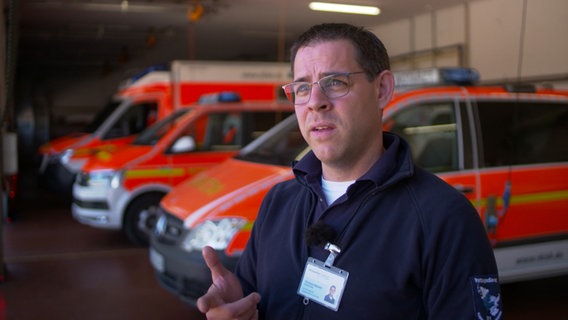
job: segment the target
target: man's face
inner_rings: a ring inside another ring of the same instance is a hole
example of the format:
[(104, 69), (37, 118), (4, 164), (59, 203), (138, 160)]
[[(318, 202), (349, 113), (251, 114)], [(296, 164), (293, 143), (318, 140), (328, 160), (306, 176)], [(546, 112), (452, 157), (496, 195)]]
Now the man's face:
[[(376, 79), (370, 83), (365, 74), (355, 74), (350, 76), (350, 89), (346, 95), (338, 98), (330, 99), (325, 95), (317, 84), (313, 85), (309, 102), (302, 105), (296, 105), (296, 113), (302, 135), (311, 147), (315, 154), (323, 162), (324, 178), (332, 180), (349, 177), (326, 176), (326, 168), (330, 168), (329, 172), (347, 172), (356, 168), (361, 165), (361, 161), (370, 161), (379, 148), (382, 148), (381, 126), (380, 81)], [(294, 63), (294, 81), (314, 82), (333, 73), (358, 72), (364, 71), (356, 60), (356, 51), (353, 45), (347, 40), (335, 40), (315, 43), (299, 49), (296, 55)], [(357, 179), (360, 175), (351, 178)]]

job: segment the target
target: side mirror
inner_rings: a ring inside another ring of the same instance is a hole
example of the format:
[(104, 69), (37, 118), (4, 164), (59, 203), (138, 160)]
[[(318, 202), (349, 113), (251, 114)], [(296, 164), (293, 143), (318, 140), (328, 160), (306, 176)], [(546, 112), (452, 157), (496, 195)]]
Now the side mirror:
[(183, 136), (176, 141), (171, 148), (171, 151), (174, 153), (188, 152), (196, 149), (196, 144), (194, 138), (190, 136)]

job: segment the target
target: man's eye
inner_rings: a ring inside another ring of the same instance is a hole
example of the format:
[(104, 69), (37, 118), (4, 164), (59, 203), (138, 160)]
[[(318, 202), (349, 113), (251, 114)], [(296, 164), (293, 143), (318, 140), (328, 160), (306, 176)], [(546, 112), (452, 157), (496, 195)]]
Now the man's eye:
[(306, 83), (307, 84), (301, 84), (297, 85), (295, 92), (298, 95), (303, 95), (307, 94), (310, 90), (310, 85)]
[(323, 85), (326, 88), (337, 88), (344, 87), (348, 84), (347, 83), (342, 77), (330, 77), (328, 80), (327, 78)]

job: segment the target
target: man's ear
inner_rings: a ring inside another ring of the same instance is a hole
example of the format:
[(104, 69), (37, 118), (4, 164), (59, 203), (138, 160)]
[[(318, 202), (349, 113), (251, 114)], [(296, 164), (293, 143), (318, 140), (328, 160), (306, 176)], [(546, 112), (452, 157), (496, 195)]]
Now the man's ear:
[(377, 76), (376, 80), (379, 87), (379, 106), (382, 111), (391, 100), (394, 93), (394, 86), (395, 86), (393, 73), (389, 70), (384, 70)]

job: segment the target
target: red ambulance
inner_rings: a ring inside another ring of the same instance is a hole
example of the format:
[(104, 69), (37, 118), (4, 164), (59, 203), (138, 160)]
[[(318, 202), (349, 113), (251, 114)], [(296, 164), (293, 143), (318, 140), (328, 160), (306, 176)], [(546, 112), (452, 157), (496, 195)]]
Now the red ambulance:
[[(78, 175), (73, 186), (72, 215), (77, 221), (98, 228), (123, 230), (132, 242), (141, 245), (148, 245), (148, 232), (153, 229), (156, 219), (156, 210), (162, 197), (180, 182), (225, 160), (236, 154), (240, 148), (293, 113), (293, 106), (286, 102), (264, 101), (253, 101), (249, 102), (209, 103), (183, 108), (139, 134), (133, 142), (114, 151), (99, 151), (86, 162)], [(223, 91), (222, 96), (231, 94)]]
[[(465, 195), (477, 209), (486, 226), (487, 234), (494, 247), (500, 279), (503, 283), (568, 274), (568, 138), (568, 92), (537, 88), (529, 85), (481, 86), (472, 85), (479, 75), (473, 70), (453, 68), (396, 73), (397, 93), (384, 112), (384, 129), (401, 135), (410, 145), (416, 164), (436, 174)], [(293, 177), (290, 168), (290, 161), (301, 156), (307, 151), (293, 117), (244, 148), (237, 156), (178, 185), (161, 202), (161, 212), (150, 247), (150, 260), (161, 285), (192, 305), (211, 284), (210, 273), (201, 256), (202, 246), (214, 246), (227, 268), (233, 268), (245, 246), (262, 200), (268, 189), (276, 183)]]
[(182, 106), (196, 103), (203, 94), (222, 91), (237, 91), (243, 100), (276, 100), (279, 96), (280, 86), (290, 79), (289, 64), (274, 62), (174, 61), (166, 67), (152, 67), (124, 82), (110, 102), (95, 118), (92, 124), (85, 133), (76, 133), (55, 139), (39, 147), (41, 185), (47, 189), (70, 194), (73, 180), (90, 156), (100, 150), (114, 150), (132, 141), (135, 136), (157, 120), (165, 117)]

